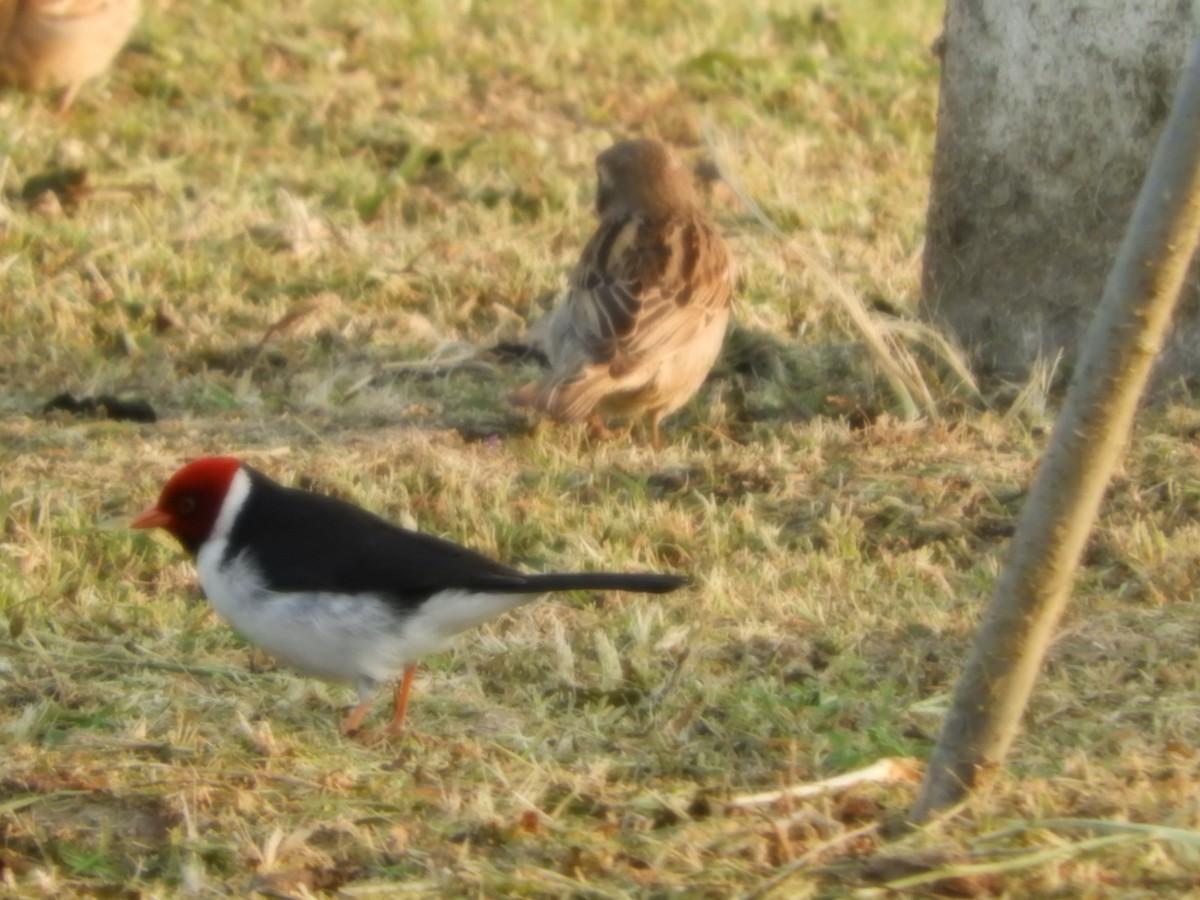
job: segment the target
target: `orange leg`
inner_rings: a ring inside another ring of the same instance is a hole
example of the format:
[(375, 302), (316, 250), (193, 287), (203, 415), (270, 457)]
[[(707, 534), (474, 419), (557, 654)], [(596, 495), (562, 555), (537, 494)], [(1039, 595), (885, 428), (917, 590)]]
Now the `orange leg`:
[(372, 702), (368, 701), (361, 703), (353, 709), (342, 725), (342, 733), (350, 737), (358, 732), (363, 719), (369, 710)]
[(407, 707), (412, 683), (417, 665), (413, 664), (406, 667), (401, 681), (394, 686), (394, 713), (392, 722), (384, 729), (388, 735), (398, 736), (403, 733)]

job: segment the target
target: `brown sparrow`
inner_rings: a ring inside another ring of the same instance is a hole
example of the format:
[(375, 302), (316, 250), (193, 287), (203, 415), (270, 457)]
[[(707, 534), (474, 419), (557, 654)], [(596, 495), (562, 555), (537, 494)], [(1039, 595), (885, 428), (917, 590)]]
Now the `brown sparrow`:
[(0, 84), (11, 83), (25, 90), (63, 89), (58, 106), (58, 113), (66, 112), (83, 82), (102, 73), (125, 43), (140, 14), (139, 0), (0, 0)]
[(698, 207), (689, 174), (662, 144), (650, 139), (619, 142), (596, 157), (598, 184), (596, 207), (600, 225), (584, 249), (563, 302), (530, 330), (549, 361), (550, 372), (540, 381), (523, 386), (511, 398), (514, 404), (532, 406), (563, 422), (587, 421), (592, 435), (604, 434), (600, 414), (645, 414), (652, 445), (659, 446), (659, 421), (679, 408), (699, 389), (721, 349), (730, 310), (734, 272), (731, 256), (721, 235)]

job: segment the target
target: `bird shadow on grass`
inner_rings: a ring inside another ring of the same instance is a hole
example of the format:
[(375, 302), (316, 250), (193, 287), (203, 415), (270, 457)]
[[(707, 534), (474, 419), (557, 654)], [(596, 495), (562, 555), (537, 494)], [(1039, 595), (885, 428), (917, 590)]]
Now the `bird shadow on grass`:
[[(249, 379), (263, 395), (287, 410), (296, 405), (292, 384), (298, 376), (340, 378), (346, 383), (330, 401), (339, 418), (356, 419), (354, 404), (375, 409), (368, 419), (386, 415), (392, 423), (455, 431), (467, 442), (500, 441), (532, 437), (544, 426), (534, 414), (511, 407), (506, 398), (516, 387), (539, 376), (547, 361), (537, 345), (516, 340), (485, 346), (450, 341), (422, 359), (386, 359), (377, 351), (365, 350), (335, 335), (318, 335), (311, 339), (200, 348), (178, 363), (182, 370), (220, 385), (230, 379)], [(845, 421), (854, 429), (868, 426), (889, 409), (889, 398), (873, 377), (866, 353), (856, 343), (806, 344), (735, 324), (728, 333), (721, 355), (698, 397), (673, 417), (667, 431), (684, 432), (705, 427), (737, 442), (753, 441), (774, 424), (804, 422), (821, 417)]]

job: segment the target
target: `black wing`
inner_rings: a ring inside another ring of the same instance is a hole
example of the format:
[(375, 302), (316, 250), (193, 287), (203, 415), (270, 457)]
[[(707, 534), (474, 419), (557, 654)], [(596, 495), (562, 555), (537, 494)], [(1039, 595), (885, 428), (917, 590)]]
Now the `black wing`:
[(229, 536), (229, 558), (237, 555), (252, 543), (253, 558), (272, 590), (353, 593), (377, 593), (390, 596), (405, 605), (416, 604), (438, 591), (449, 589), (520, 593), (532, 590), (525, 575), (480, 554), (441, 538), (404, 529), (356, 506), (331, 497), (284, 487), (249, 467), (245, 467), (254, 487)]

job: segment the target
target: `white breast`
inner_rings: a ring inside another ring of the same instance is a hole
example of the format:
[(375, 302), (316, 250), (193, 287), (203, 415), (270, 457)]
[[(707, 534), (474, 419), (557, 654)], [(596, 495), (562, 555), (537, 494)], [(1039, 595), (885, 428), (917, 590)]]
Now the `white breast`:
[(215, 611), (249, 641), (303, 673), (331, 681), (380, 683), (396, 679), (405, 667), (434, 652), (444, 649), (455, 635), (533, 598), (528, 595), (487, 595), (456, 590), (439, 592), (410, 613), (371, 595), (312, 592), (281, 593), (268, 590), (260, 573), (245, 553), (223, 564), (227, 541), (212, 538), (201, 547), (196, 563), (201, 584)]

